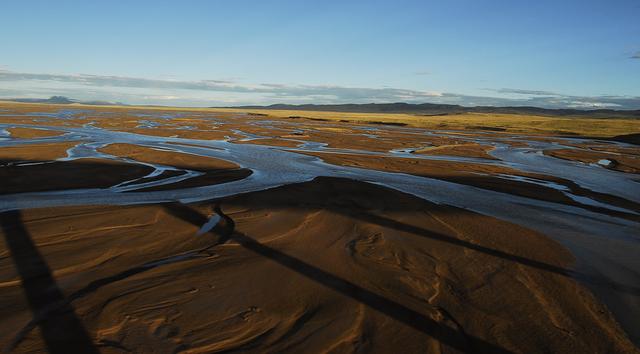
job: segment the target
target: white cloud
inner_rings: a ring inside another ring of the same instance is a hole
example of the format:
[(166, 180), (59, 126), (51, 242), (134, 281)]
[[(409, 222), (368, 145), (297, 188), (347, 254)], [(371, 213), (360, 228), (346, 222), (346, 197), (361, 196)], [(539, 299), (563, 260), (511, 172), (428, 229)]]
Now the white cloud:
[(533, 96), (558, 96), (561, 95), (550, 91), (534, 90), (521, 89), (507, 88), (502, 88), (500, 89), (484, 89), (486, 90), (506, 94), (526, 95)]
[(601, 108), (640, 109), (640, 97), (628, 96), (604, 96), (586, 97), (565, 95), (548, 91), (511, 88), (485, 89), (495, 93), (499, 97), (476, 96), (427, 90), (416, 90), (387, 87), (378, 88), (350, 87), (331, 85), (288, 85), (276, 83), (243, 84), (228, 80), (201, 80), (197, 81), (165, 80), (117, 76), (44, 74), (24, 73), (0, 70), (0, 81), (2, 85), (0, 97), (46, 97), (54, 95), (62, 95), (81, 100), (104, 100), (138, 104), (153, 104), (202, 106), (288, 103), (314, 103), (318, 104), (403, 102), (412, 103), (434, 103), (468, 105), (517, 106), (535, 106), (547, 108)]

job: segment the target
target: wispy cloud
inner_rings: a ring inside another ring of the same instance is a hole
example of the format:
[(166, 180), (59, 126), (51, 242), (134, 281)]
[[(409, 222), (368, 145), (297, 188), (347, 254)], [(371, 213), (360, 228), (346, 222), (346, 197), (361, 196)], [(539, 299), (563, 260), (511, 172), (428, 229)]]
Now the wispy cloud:
[(630, 58), (633, 59), (640, 59), (640, 50), (639, 52), (635, 52), (637, 53), (631, 55)]
[(640, 97), (634, 96), (616, 96), (612, 95), (590, 96), (579, 96), (563, 94), (551, 91), (508, 88), (501, 88), (499, 89), (485, 89), (485, 90), (507, 95), (511, 102), (520, 105), (526, 105), (553, 108), (601, 109), (605, 108), (618, 109), (640, 109)]
[(486, 90), (504, 94), (514, 94), (523, 95), (544, 96), (558, 96), (559, 94), (552, 92), (548, 91), (534, 90), (521, 89), (507, 88), (503, 88), (499, 89), (484, 89)]
[(427, 71), (417, 71), (413, 73), (415, 74), (414, 75), (418, 76), (422, 76), (431, 75), (431, 72)]
[(33, 86), (40, 86), (46, 82), (60, 84), (99, 87), (128, 88), (162, 90), (185, 90), (207, 92), (220, 92), (238, 94), (259, 94), (276, 99), (284, 100), (289, 99), (297, 100), (301, 98), (322, 97), (329, 101), (359, 101), (364, 100), (377, 101), (381, 100), (404, 101), (416, 101), (431, 97), (438, 97), (440, 93), (436, 92), (391, 88), (374, 88), (348, 87), (329, 85), (289, 85), (269, 83), (255, 84), (241, 84), (224, 80), (205, 80), (195, 81), (163, 80), (116, 76), (78, 75), (44, 74), (24, 73), (8, 71), (0, 71), (0, 81), (11, 82), (31, 82)]
[(0, 70), (0, 97), (45, 97), (53, 95), (62, 95), (83, 100), (105, 100), (129, 103), (202, 106), (285, 103), (315, 103), (320, 104), (343, 103), (395, 102), (456, 104), (469, 106), (480, 105), (507, 106), (534, 106), (552, 108), (599, 108), (640, 109), (640, 97), (630, 96), (595, 96), (589, 97), (565, 95), (549, 91), (512, 88), (484, 89), (495, 94), (488, 96), (476, 96), (446, 92), (406, 89), (387, 87), (375, 88), (338, 86), (334, 85), (291, 85), (276, 83), (245, 84), (233, 81), (212, 79), (195, 81), (169, 80), (116, 76), (23, 73), (5, 70)]

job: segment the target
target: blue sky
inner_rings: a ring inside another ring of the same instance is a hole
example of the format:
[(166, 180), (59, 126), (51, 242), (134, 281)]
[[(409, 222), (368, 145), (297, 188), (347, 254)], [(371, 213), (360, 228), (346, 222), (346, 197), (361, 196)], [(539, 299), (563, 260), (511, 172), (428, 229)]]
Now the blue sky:
[(525, 1), (515, 0), (493, 1), (265, 1), (23, 1), (3, 1), (0, 13), (0, 97), (44, 97), (58, 94), (85, 100), (107, 100), (131, 103), (197, 106), (284, 103), (438, 102), (471, 105), (484, 104), (590, 108), (595, 107), (640, 108), (640, 1)]

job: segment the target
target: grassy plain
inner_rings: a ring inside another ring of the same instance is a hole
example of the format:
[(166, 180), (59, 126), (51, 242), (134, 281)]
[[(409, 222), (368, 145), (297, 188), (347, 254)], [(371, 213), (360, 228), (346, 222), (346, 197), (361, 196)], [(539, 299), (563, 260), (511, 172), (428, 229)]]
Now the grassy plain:
[[(269, 116), (277, 118), (286, 118), (297, 119), (302, 118), (340, 122), (391, 124), (433, 129), (505, 131), (511, 133), (520, 133), (554, 135), (575, 135), (593, 137), (611, 137), (636, 133), (640, 133), (640, 119), (625, 119), (613, 118), (609, 119), (593, 118), (552, 117), (528, 115), (471, 113), (433, 116), (406, 114), (357, 113), (317, 111), (283, 110), (221, 108), (168, 107), (160, 106), (104, 106), (72, 104), (70, 105), (58, 105), (62, 109), (67, 108), (81, 108), (94, 109), (107, 108), (111, 110), (151, 110), (193, 112), (232, 113), (244, 113)], [(11, 105), (38, 105), (36, 104), (24, 104), (12, 102), (7, 103)], [(57, 105), (46, 105), (51, 108)]]

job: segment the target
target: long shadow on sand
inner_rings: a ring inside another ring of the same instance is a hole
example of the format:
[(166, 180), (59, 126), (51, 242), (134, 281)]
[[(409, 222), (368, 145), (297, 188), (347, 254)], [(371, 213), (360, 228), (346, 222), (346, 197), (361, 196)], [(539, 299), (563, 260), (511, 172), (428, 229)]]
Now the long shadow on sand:
[[(23, 225), (20, 211), (0, 212), (0, 224), (15, 267), (20, 277), (26, 298), (41, 332), (44, 342), (49, 353), (63, 354), (74, 353), (98, 353), (89, 335), (76, 315), (73, 308), (65, 299), (52, 274), (50, 269)], [(50, 308), (56, 308), (52, 312)], [(19, 343), (13, 343), (14, 347)]]
[[(353, 283), (309, 264), (299, 259), (262, 244), (243, 233), (236, 231), (233, 220), (222, 212), (216, 206), (216, 210), (224, 219), (210, 231), (221, 240), (231, 239), (246, 249), (267, 258), (333, 290), (351, 298), (402, 323), (428, 335), (453, 348), (466, 352), (477, 352), (508, 353), (509, 351), (483, 340), (442, 325), (421, 313), (396, 302), (388, 299)], [(199, 227), (208, 221), (208, 218), (197, 211), (183, 204), (171, 203), (165, 205), (166, 210), (171, 214), (194, 225)]]
[[(287, 201), (280, 201), (276, 199), (251, 198), (248, 202), (252, 208), (262, 208), (271, 210), (283, 208), (308, 208), (312, 209), (323, 208), (337, 214), (374, 224), (393, 230), (431, 239), (461, 247), (525, 266), (560, 275), (573, 278), (590, 285), (612, 289), (635, 296), (640, 296), (640, 287), (632, 283), (619, 283), (597, 275), (578, 271), (551, 264), (538, 260), (510, 253), (426, 229), (399, 221), (367, 211), (367, 207), (355, 204), (342, 205), (326, 201), (327, 196), (319, 195), (313, 195), (319, 200), (324, 200), (312, 205), (293, 205)], [(410, 207), (401, 205), (403, 203), (397, 203), (391, 206), (392, 211), (416, 211)], [(345, 189), (331, 191), (332, 195), (350, 192)], [(234, 205), (234, 197), (224, 199), (224, 203)], [(428, 203), (422, 203), (421, 208), (427, 212), (431, 208)], [(334, 178), (320, 177), (315, 180), (329, 181)], [(207, 221), (195, 221), (200, 226)], [(291, 189), (292, 194), (298, 189)], [(385, 204), (385, 208), (390, 206)]]

